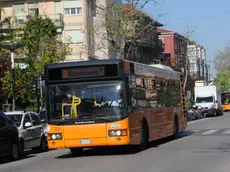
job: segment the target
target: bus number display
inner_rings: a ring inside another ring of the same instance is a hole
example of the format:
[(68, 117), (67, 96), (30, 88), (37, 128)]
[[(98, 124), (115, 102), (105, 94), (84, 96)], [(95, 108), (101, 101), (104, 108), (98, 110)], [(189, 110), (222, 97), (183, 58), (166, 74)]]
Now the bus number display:
[(62, 78), (65, 79), (72, 78), (89, 77), (93, 77), (104, 76), (105, 74), (105, 70), (103, 66), (96, 66), (92, 67), (81, 67), (75, 68), (63, 69), (62, 72)]

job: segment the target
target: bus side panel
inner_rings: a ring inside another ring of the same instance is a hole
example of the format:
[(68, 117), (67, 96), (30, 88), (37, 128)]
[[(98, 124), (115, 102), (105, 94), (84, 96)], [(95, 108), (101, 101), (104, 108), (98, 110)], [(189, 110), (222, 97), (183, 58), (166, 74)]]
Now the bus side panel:
[(157, 108), (155, 109), (150, 109), (149, 111), (150, 125), (151, 127), (149, 129), (149, 140), (152, 141), (161, 138), (166, 137), (167, 128), (166, 127), (166, 119), (165, 112), (164, 108)]
[(144, 117), (145, 117), (148, 123), (149, 127), (149, 141), (152, 141), (170, 136), (174, 134), (174, 114), (177, 114), (178, 118), (179, 126), (179, 131), (183, 131), (187, 126), (187, 121), (184, 116), (183, 109), (182, 107), (171, 108), (167, 108), (163, 107), (165, 108), (148, 109), (148, 108), (140, 110), (138, 110), (130, 114), (129, 117), (130, 132), (131, 138), (131, 144), (135, 145), (140, 144), (140, 140), (141, 132), (140, 134), (141, 128), (141, 122)]
[(229, 111), (230, 109), (230, 105), (223, 104), (222, 107), (224, 112), (225, 111)]
[(133, 145), (139, 145), (140, 143), (141, 138), (140, 140), (141, 133), (140, 135), (141, 130), (141, 127), (143, 118), (145, 118), (146, 119), (148, 124), (150, 124), (148, 116), (148, 109), (139, 109), (135, 110), (136, 111), (130, 113), (129, 115), (129, 119), (130, 133), (131, 139), (130, 144)]
[(178, 112), (175, 110), (177, 109), (173, 108), (168, 107), (170, 108), (165, 108), (164, 112), (166, 119), (166, 136), (170, 136), (173, 135), (174, 123), (174, 114)]
[(185, 116), (184, 117), (184, 112), (182, 107), (178, 107), (177, 109), (176, 107), (176, 112), (178, 117), (179, 127), (179, 131), (181, 131), (185, 130), (185, 129), (187, 126), (187, 120)]

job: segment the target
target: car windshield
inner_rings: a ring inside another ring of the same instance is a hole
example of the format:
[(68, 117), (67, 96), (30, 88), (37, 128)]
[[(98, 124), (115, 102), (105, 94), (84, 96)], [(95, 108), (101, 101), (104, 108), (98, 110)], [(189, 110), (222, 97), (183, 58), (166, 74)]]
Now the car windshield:
[(7, 115), (13, 120), (11, 121), (15, 121), (14, 122), (18, 128), (21, 124), (22, 119), (22, 115), (20, 114), (9, 114), (11, 115)]
[(49, 91), (50, 111), (51, 119), (64, 119), (91, 120), (103, 119), (105, 120), (114, 119), (118, 119), (122, 118), (125, 114), (124, 101), (124, 88), (122, 82), (101, 82), (99, 83), (70, 84), (62, 85), (58, 85), (49, 87)]
[(196, 102), (197, 103), (210, 103), (214, 102), (213, 99), (213, 97), (211, 96), (207, 97), (197, 97)]

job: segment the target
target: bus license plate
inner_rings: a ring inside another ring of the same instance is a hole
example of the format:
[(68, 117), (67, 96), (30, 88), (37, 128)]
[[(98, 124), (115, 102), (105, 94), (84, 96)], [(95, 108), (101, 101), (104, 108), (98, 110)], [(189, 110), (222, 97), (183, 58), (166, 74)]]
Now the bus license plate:
[(93, 142), (90, 140), (80, 140), (80, 144), (91, 144)]

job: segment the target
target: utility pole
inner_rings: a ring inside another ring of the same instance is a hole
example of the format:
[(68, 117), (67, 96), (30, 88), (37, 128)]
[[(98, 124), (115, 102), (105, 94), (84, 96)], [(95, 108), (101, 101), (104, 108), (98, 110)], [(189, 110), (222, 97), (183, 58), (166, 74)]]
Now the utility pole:
[(24, 44), (20, 43), (5, 43), (3, 44), (4, 43), (0, 44), (0, 47), (6, 49), (10, 51), (11, 57), (11, 66), (12, 82), (12, 111), (15, 111), (15, 106), (16, 108), (15, 101), (15, 96), (16, 98), (15, 93), (15, 56), (14, 58), (15, 52), (14, 54), (15, 50), (16, 50), (24, 46)]

